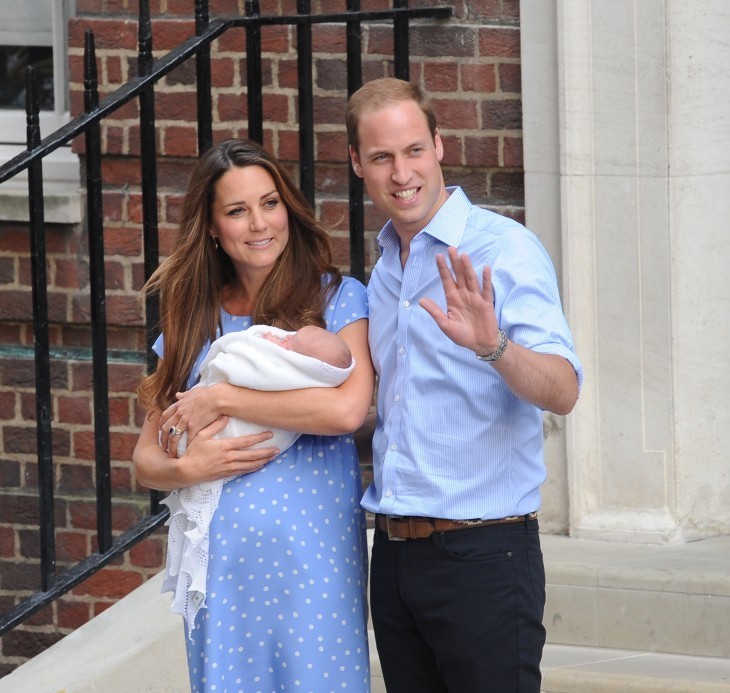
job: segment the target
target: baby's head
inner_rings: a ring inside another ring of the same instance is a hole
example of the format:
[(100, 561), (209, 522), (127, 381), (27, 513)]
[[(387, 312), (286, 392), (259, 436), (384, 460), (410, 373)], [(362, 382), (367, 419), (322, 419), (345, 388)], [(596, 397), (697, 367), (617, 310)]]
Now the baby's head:
[(335, 334), (317, 326), (306, 326), (301, 328), (290, 337), (288, 348), (301, 354), (315, 358), (338, 368), (348, 368), (352, 363), (352, 355), (346, 343)]

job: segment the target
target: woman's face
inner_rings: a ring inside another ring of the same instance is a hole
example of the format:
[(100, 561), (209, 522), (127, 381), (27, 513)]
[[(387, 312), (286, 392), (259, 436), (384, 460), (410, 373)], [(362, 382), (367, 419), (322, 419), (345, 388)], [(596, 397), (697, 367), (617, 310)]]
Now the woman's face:
[(230, 258), (239, 277), (263, 279), (269, 274), (278, 258), (284, 250), (289, 240), (288, 211), (280, 196), (273, 178), (265, 168), (257, 165), (231, 168), (219, 178), (215, 186), (211, 215), (211, 235), (217, 237), (223, 250)]

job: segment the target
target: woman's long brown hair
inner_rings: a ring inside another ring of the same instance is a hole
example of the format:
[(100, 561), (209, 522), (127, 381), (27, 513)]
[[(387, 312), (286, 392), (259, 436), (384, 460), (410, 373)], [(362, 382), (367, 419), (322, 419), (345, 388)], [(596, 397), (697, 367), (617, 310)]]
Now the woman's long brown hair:
[[(175, 394), (184, 389), (197, 357), (206, 343), (215, 339), (224, 287), (236, 277), (233, 264), (220, 247), (216, 249), (209, 233), (216, 183), (224, 173), (234, 167), (261, 166), (272, 176), (279, 194), (288, 211), (289, 240), (255, 299), (253, 318), (254, 324), (268, 324), (292, 331), (306, 325), (325, 325), (323, 314), (327, 299), (341, 282), (341, 273), (332, 263), (331, 239), (316, 220), (310, 207), (281, 164), (256, 143), (234, 138), (220, 143), (203, 154), (194, 167), (184, 201), (177, 239), (173, 252), (156, 270), (142, 289), (141, 299), (155, 293), (159, 295), (161, 326), (164, 337), (164, 356), (155, 372), (143, 380), (138, 389), (139, 401), (148, 409), (163, 410), (175, 401)], [(330, 280), (323, 290), (323, 277), (327, 274)]]

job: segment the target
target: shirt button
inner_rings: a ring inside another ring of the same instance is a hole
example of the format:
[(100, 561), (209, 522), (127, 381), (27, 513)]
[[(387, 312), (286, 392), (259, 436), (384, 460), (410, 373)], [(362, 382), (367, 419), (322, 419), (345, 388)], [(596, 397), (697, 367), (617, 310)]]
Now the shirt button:
[(399, 402), (400, 400), (400, 395), (398, 394), (394, 396), (396, 397), (394, 398), (395, 402)]
[(385, 495), (387, 497), (391, 497), (393, 494), (391, 489), (387, 489), (389, 490), (386, 490)]
[(405, 349), (404, 347), (400, 347), (400, 349), (398, 351), (399, 354), (402, 355), (405, 353)]
[(410, 305), (410, 301), (408, 300), (404, 300), (402, 304), (404, 306), (402, 307), (408, 308)]
[(390, 446), (390, 449), (393, 451), (397, 450), (397, 445), (396, 443), (392, 443)]

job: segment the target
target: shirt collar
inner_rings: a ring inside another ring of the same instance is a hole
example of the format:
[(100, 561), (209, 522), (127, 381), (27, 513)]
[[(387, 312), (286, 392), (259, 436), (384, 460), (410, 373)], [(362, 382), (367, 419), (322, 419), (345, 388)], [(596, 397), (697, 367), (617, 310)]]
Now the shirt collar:
[[(463, 190), (458, 186), (446, 187), (449, 196), (445, 203), (441, 206), (429, 223), (416, 236), (426, 234), (448, 246), (458, 247), (463, 235), (471, 204)], [(377, 238), (381, 251), (390, 246), (400, 246), (399, 237), (390, 219), (382, 229)]]

